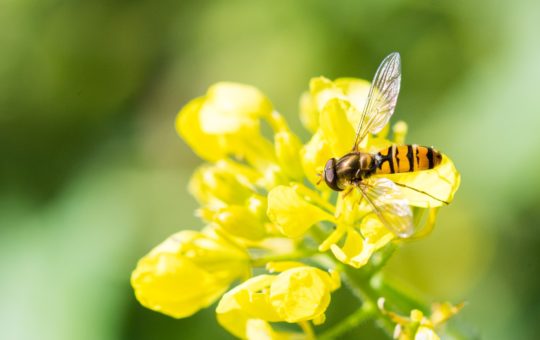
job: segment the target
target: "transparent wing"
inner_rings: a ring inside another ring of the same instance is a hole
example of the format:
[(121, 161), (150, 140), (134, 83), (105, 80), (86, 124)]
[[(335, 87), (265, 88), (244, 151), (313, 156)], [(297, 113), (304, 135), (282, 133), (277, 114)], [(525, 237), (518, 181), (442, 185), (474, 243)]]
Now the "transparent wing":
[(365, 138), (368, 133), (377, 133), (386, 125), (393, 113), (395, 108), (400, 88), (401, 76), (401, 65), (399, 53), (395, 52), (387, 56), (382, 62), (375, 75), (369, 91), (368, 98), (363, 110), (362, 115), (356, 133), (356, 137), (353, 146), (353, 150), (358, 150), (359, 143)]
[(373, 209), (373, 211), (387, 228), (396, 235), (403, 238), (411, 236), (414, 232), (413, 217), (412, 212), (407, 200), (403, 198), (399, 187), (390, 180), (383, 178), (374, 178), (372, 177), (360, 183), (359, 186), (364, 197)]

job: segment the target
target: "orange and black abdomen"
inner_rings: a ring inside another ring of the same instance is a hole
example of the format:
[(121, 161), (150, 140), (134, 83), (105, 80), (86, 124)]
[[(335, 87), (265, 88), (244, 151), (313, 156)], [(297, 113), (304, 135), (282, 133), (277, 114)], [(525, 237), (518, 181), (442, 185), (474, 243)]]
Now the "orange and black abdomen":
[(432, 169), (433, 168), (441, 163), (442, 159), (442, 155), (436, 150), (434, 148), (421, 146), (415, 144), (411, 145), (394, 145), (375, 154), (375, 161), (376, 165), (375, 174), (387, 174), (408, 172)]

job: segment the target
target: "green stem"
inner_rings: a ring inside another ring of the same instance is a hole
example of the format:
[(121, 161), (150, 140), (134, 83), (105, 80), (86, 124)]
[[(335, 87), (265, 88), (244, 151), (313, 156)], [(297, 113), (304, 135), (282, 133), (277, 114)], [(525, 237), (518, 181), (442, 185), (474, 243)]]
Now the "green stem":
[(381, 280), (380, 284), (378, 284), (377, 290), (381, 295), (385, 297), (388, 302), (388, 306), (395, 311), (399, 311), (403, 313), (409, 313), (413, 309), (417, 309), (423, 312), (424, 314), (429, 315), (430, 311), (428, 304), (412, 292), (406, 290), (402, 288), (398, 288), (395, 284), (387, 280)]
[(306, 340), (312, 340), (316, 339), (315, 333), (311, 324), (310, 321), (301, 321), (298, 323), (301, 328), (303, 331), (306, 337)]
[(372, 304), (368, 303), (364, 303), (359, 309), (339, 323), (326, 331), (317, 338), (320, 340), (327, 340), (339, 338), (339, 337), (357, 327), (365, 321), (370, 319), (374, 317), (377, 313), (376, 307)]
[[(370, 284), (370, 277), (368, 277), (364, 271), (347, 266), (343, 266), (343, 272), (345, 282), (354, 294), (362, 300), (364, 304), (370, 304), (373, 306), (377, 306), (377, 301), (382, 295)], [(394, 324), (383, 311), (379, 310), (378, 308), (374, 307), (375, 318), (379, 321), (379, 326), (390, 336), (393, 334)]]

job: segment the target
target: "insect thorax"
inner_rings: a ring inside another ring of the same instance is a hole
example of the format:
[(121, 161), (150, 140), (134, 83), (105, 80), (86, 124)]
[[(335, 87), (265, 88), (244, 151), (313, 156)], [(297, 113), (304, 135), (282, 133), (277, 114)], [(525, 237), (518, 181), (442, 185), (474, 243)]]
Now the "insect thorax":
[(354, 182), (358, 182), (365, 178), (369, 177), (375, 170), (374, 156), (368, 153), (358, 152), (352, 152), (345, 155), (338, 160), (336, 164), (336, 172), (340, 183), (342, 187)]

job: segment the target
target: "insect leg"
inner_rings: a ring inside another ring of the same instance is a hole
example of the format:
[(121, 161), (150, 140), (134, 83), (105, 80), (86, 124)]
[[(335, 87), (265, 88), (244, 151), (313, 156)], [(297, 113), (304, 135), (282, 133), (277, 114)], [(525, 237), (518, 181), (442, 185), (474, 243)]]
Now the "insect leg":
[(354, 186), (352, 186), (348, 188), (343, 192), (342, 197), (343, 198), (344, 198), (349, 195), (352, 191), (353, 189), (354, 191)]

